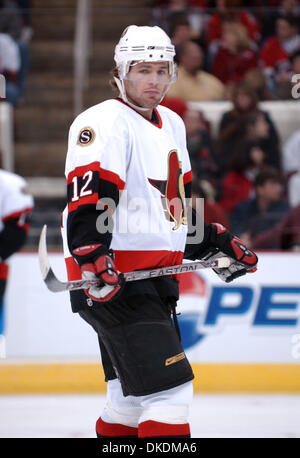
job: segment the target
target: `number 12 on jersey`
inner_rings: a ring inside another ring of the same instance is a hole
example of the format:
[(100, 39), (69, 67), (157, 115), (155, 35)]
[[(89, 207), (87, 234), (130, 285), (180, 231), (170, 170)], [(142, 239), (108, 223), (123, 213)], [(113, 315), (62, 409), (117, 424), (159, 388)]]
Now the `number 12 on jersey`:
[(88, 171), (84, 174), (82, 178), (80, 176), (80, 181), (82, 180), (84, 183), (81, 189), (79, 190), (80, 185), (78, 182), (79, 178), (76, 176), (72, 179), (73, 187), (73, 193), (72, 202), (76, 202), (77, 201), (82, 197), (84, 197), (92, 194), (92, 190), (91, 189), (87, 189), (91, 182), (92, 181), (93, 173), (90, 169), (89, 171)]

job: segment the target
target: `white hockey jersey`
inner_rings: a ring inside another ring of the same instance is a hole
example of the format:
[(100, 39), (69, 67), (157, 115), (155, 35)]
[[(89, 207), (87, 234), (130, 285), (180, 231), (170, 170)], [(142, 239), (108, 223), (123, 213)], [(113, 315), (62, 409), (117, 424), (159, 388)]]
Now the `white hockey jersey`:
[(33, 198), (27, 191), (27, 183), (22, 177), (16, 174), (0, 169), (0, 232), (2, 231), (5, 222), (11, 219), (19, 218), (19, 224), (22, 225), (25, 214), (31, 212), (33, 207)]
[[(67, 218), (72, 218), (75, 231), (77, 222), (74, 215), (88, 205), (94, 205), (94, 208), (107, 208), (113, 216), (114, 226), (109, 247), (114, 250), (117, 269), (122, 272), (178, 264), (182, 262), (187, 233), (184, 188), (192, 179), (191, 167), (186, 146), (186, 137), (184, 123), (177, 114), (165, 107), (159, 106), (154, 110), (155, 122), (149, 121), (128, 105), (119, 99), (112, 99), (91, 107), (76, 118), (70, 129), (65, 173), (68, 183), (68, 205), (64, 212), (62, 229), (65, 255), (69, 279), (80, 278), (80, 272), (70, 253), (66, 233)], [(101, 215), (95, 222), (99, 236), (95, 241), (95, 228), (89, 228), (94, 231), (90, 239), (85, 233), (85, 242), (101, 242), (102, 228), (106, 224)], [(101, 188), (108, 191), (107, 195), (100, 194), (95, 187), (95, 177), (107, 184)], [(119, 190), (120, 197), (115, 206), (109, 191), (113, 186)], [(86, 224), (84, 231), (90, 231)], [(67, 236), (72, 237), (72, 229)], [(79, 223), (84, 227), (83, 220)]]
[[(27, 183), (22, 177), (13, 173), (0, 169), (0, 235), (5, 227), (5, 224), (13, 221), (13, 225), (17, 225), (22, 230), (22, 234), (27, 231), (29, 227), (26, 217), (32, 210), (34, 202), (33, 203), (33, 198), (27, 191)], [(13, 253), (20, 248), (20, 240), (16, 240), (16, 232), (9, 229), (3, 240), (0, 238), (0, 280), (6, 281), (8, 276), (8, 264), (3, 261)]]

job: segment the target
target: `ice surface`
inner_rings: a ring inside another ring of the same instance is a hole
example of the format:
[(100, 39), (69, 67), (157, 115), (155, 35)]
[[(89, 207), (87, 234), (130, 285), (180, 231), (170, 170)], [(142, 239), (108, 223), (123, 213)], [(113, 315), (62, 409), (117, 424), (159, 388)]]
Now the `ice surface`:
[[(232, 395), (214, 394), (196, 394), (190, 412), (190, 418), (192, 437), (211, 438), (300, 438), (300, 395), (236, 394)], [(0, 397), (0, 438), (86, 438), (95, 437), (94, 428), (95, 422), (101, 412), (105, 399), (103, 395), (10, 395)]]

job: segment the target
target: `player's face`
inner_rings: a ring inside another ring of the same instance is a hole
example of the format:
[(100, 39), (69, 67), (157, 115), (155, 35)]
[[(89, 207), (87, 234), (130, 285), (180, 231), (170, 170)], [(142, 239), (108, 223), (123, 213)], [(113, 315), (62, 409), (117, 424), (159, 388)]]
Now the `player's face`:
[(124, 80), (125, 87), (128, 100), (132, 102), (136, 105), (145, 108), (153, 109), (158, 105), (170, 81), (168, 62), (141, 62), (131, 66), (130, 70), (125, 79)]

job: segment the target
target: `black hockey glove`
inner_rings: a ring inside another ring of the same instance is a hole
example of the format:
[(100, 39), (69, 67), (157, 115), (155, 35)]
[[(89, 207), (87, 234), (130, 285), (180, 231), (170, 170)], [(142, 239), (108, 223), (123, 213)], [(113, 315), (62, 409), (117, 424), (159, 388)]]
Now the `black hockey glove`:
[(255, 253), (247, 248), (237, 237), (232, 234), (223, 226), (217, 223), (213, 223), (208, 225), (209, 232), (207, 240), (204, 247), (198, 252), (199, 259), (209, 260), (213, 260), (219, 257), (226, 255), (232, 259), (232, 264), (227, 268), (217, 269), (213, 269), (223, 281), (228, 283), (239, 277), (244, 275), (247, 273), (254, 273), (257, 269), (256, 267), (258, 259)]
[(104, 245), (98, 244), (92, 244), (73, 249), (73, 255), (80, 267), (83, 279), (88, 280), (93, 280), (97, 278), (101, 280), (100, 286), (92, 286), (88, 289), (83, 290), (93, 301), (104, 303), (116, 299), (120, 294), (125, 282), (122, 274), (117, 272), (114, 262), (114, 255), (112, 250), (108, 250)]

